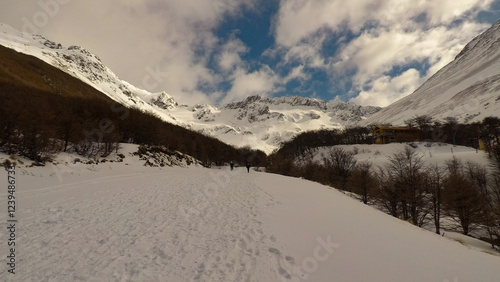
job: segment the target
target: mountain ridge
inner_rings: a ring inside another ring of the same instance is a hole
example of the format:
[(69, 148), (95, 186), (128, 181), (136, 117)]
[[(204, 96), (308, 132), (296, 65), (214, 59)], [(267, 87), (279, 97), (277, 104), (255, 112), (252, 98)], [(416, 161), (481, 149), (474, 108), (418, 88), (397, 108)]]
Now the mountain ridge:
[(313, 98), (296, 96), (274, 97), (250, 96), (243, 100), (218, 106), (204, 104), (188, 105), (179, 104), (173, 96), (166, 92), (151, 93), (122, 80), (107, 67), (98, 56), (79, 46), (65, 47), (42, 36), (22, 33), (0, 22), (0, 44), (17, 51), (34, 56), (90, 85), (118, 103), (150, 113), (166, 121), (210, 136), (237, 147), (249, 147), (270, 153), (302, 132), (323, 129), (341, 129), (352, 126), (365, 126), (382, 123), (386, 124), (403, 125), (407, 119), (420, 115), (428, 115), (438, 120), (451, 116), (462, 122), (478, 121), (487, 116), (497, 116), (500, 109), (500, 20), (467, 44), (454, 60), (433, 75), (413, 93), (384, 108), (369, 106), (360, 106), (353, 103), (337, 100), (329, 101)]
[(276, 149), (284, 142), (289, 140), (301, 132), (320, 129), (341, 129), (354, 124), (381, 109), (376, 107), (364, 107), (340, 101), (327, 102), (323, 100), (298, 96), (271, 98), (256, 96), (249, 97), (243, 101), (231, 103), (220, 107), (200, 104), (191, 106), (178, 104), (173, 96), (165, 92), (151, 93), (122, 80), (107, 67), (103, 63), (98, 56), (79, 46), (71, 46), (67, 47), (38, 35), (32, 35), (20, 32), (4, 24), (0, 24), (0, 44), (22, 53), (34, 56), (90, 85), (115, 101), (129, 107), (133, 107), (153, 114), (168, 122), (217, 138), (224, 142), (237, 147), (244, 147), (248, 146), (269, 153)]

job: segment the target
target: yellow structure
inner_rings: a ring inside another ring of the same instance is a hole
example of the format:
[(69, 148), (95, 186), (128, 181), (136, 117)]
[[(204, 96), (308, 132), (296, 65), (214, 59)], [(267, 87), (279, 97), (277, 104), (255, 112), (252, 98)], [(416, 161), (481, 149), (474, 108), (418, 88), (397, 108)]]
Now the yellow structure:
[(378, 126), (373, 127), (373, 136), (375, 144), (386, 144), (396, 142), (411, 142), (420, 140), (421, 131), (418, 129), (407, 127)]
[[(485, 141), (488, 142), (488, 138), (487, 137), (484, 141), (482, 137), (479, 137), (478, 140), (479, 150), (487, 151), (487, 144), (485, 144)], [(489, 144), (489, 148), (490, 148), (498, 144), (500, 144), (500, 137), (498, 137), (496, 143), (494, 137), (493, 140), (489, 141), (488, 146)]]
[(486, 147), (482, 139), (483, 138), (478, 138), (479, 148), (479, 150), (481, 150), (485, 151), (486, 149)]

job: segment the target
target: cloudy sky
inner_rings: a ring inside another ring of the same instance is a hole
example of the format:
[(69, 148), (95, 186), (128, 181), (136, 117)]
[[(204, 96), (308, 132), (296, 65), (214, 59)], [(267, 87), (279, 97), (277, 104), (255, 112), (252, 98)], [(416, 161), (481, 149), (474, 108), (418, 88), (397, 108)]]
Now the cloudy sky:
[(94, 53), (121, 78), (135, 85), (153, 92), (166, 91), (181, 102), (223, 104), (257, 94), (271, 97), (297, 95), (332, 100), (336, 98), (365, 105), (385, 106), (411, 93), (436, 71), (451, 61), (470, 40), (500, 19), (500, 0), (223, 0), (84, 0), (1, 0), (0, 21), (26, 32), (39, 34), (65, 45), (80, 45)]

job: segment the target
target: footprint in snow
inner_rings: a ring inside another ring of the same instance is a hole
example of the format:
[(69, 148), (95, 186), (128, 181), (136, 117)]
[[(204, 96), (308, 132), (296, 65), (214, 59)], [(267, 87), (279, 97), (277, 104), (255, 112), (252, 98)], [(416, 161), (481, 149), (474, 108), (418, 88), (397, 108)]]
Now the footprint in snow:
[(281, 253), (278, 249), (274, 248), (269, 248), (269, 252), (277, 255), (280, 255)]

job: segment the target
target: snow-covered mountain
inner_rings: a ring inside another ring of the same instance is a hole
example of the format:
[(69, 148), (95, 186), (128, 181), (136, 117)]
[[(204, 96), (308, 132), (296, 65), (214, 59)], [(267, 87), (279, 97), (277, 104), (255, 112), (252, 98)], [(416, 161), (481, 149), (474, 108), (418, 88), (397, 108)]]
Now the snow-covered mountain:
[(500, 110), (500, 21), (467, 44), (454, 60), (439, 71), (428, 80), (412, 94), (390, 105), (368, 119), (363, 121), (362, 124), (389, 123), (396, 125), (404, 124), (405, 120), (417, 115), (428, 115), (438, 120), (449, 116), (458, 118), (462, 122), (479, 121), (488, 116), (499, 116)]
[(323, 100), (299, 97), (263, 98), (259, 96), (252, 96), (243, 101), (232, 103), (220, 108), (207, 105), (198, 105), (190, 108), (192, 112), (185, 116), (182, 107), (169, 111), (183, 121), (188, 121), (191, 128), (219, 138), (226, 143), (233, 144), (239, 147), (248, 146), (262, 150), (268, 153), (279, 146), (283, 142), (288, 140), (300, 133), (308, 130), (341, 128), (358, 123), (362, 119), (378, 111), (378, 107), (362, 107), (355, 104), (338, 101), (327, 102)]
[(103, 63), (97, 56), (79, 46), (72, 46), (66, 47), (61, 44), (49, 40), (39, 35), (33, 35), (20, 32), (0, 22), (0, 44), (22, 53), (34, 56), (53, 66), (58, 68), (92, 86), (119, 103), (153, 113), (166, 121), (218, 138), (224, 142), (240, 147), (249, 146), (255, 149), (260, 149), (268, 153), (275, 149), (283, 142), (288, 140), (303, 131), (321, 129), (341, 128), (355, 124), (378, 111), (378, 107), (363, 107), (350, 103), (339, 101), (327, 102), (323, 100), (299, 97), (263, 98), (256, 96), (249, 97), (244, 101), (233, 103), (220, 107), (209, 105), (179, 105), (173, 97), (165, 92), (152, 93), (134, 86), (122, 80), (107, 67)]
[(33, 35), (20, 32), (5, 24), (0, 23), (0, 45), (16, 50), (18, 52), (36, 57), (49, 64), (77, 78), (95, 88), (108, 96), (115, 101), (130, 107), (136, 107), (149, 112), (154, 112), (160, 116), (164, 120), (175, 123), (175, 118), (169, 115), (165, 112), (155, 111), (154, 103), (167, 107), (170, 97), (165, 93), (150, 93), (134, 86), (122, 80), (107, 67), (102, 62), (98, 56), (79, 46), (72, 46), (66, 47), (59, 43), (54, 42), (39, 35)]

